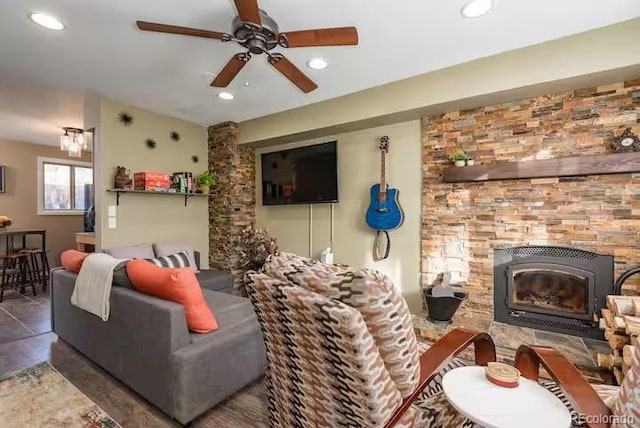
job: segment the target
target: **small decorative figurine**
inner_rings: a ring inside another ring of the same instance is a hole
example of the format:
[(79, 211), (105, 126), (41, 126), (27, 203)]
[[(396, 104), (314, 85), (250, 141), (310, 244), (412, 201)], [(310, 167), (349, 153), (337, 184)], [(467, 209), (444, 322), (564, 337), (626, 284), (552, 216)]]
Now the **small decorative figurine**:
[(115, 176), (114, 189), (125, 189), (129, 190), (133, 189), (133, 181), (130, 177), (130, 171), (125, 167), (117, 166), (117, 171)]

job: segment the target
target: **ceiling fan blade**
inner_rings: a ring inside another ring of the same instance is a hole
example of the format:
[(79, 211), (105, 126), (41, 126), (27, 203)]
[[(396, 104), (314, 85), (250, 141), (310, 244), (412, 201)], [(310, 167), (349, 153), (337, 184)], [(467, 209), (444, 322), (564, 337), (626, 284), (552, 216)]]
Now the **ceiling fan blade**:
[(305, 93), (308, 93), (314, 90), (319, 86), (314, 82), (284, 56), (280, 54), (271, 54), (268, 59), (269, 63), (288, 79), (301, 90)]
[(279, 38), (279, 44), (284, 47), (300, 47), (323, 46), (358, 45), (358, 33), (356, 27), (342, 27), (338, 28), (307, 30), (280, 33)]
[(251, 57), (249, 53), (239, 53), (234, 56), (225, 66), (222, 70), (216, 77), (211, 84), (211, 86), (216, 87), (227, 87), (236, 76), (247, 63)]
[(225, 34), (220, 32), (197, 29), (149, 22), (143, 21), (136, 21), (137, 26), (140, 30), (157, 32), (175, 34), (193, 36), (221, 40)]
[(242, 21), (249, 22), (253, 23), (261, 27), (261, 20), (257, 0), (234, 0), (237, 9), (240, 17)]

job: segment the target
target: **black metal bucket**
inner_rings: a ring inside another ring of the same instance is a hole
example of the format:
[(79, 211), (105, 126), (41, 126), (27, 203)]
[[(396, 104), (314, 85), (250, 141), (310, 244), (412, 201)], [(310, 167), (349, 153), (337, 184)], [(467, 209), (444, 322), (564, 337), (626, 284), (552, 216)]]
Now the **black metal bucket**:
[(467, 294), (462, 292), (455, 292), (453, 297), (448, 296), (442, 297), (434, 297), (432, 294), (432, 289), (430, 288), (423, 291), (424, 297), (426, 302), (429, 318), (436, 321), (450, 321), (453, 316), (462, 302), (467, 296)]

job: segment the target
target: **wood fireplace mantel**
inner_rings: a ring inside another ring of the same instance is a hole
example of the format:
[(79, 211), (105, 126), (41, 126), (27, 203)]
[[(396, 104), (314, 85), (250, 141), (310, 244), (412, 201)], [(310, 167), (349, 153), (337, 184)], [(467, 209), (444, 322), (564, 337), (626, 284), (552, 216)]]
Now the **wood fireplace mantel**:
[(499, 180), (579, 176), (640, 172), (640, 152), (621, 153), (537, 160), (459, 167), (450, 167), (445, 169), (443, 181), (447, 183), (468, 182), (475, 182)]

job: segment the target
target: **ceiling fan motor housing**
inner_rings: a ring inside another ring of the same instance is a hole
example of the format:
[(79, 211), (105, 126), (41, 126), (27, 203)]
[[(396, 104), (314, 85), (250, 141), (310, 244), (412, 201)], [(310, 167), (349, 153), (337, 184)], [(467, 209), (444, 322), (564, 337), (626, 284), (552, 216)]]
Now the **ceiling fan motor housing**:
[(262, 10), (259, 10), (262, 26), (259, 26), (253, 23), (244, 21), (238, 15), (233, 22), (233, 34), (236, 39), (243, 40), (240, 44), (246, 48), (252, 53), (259, 54), (269, 51), (276, 47), (279, 33), (277, 23)]

